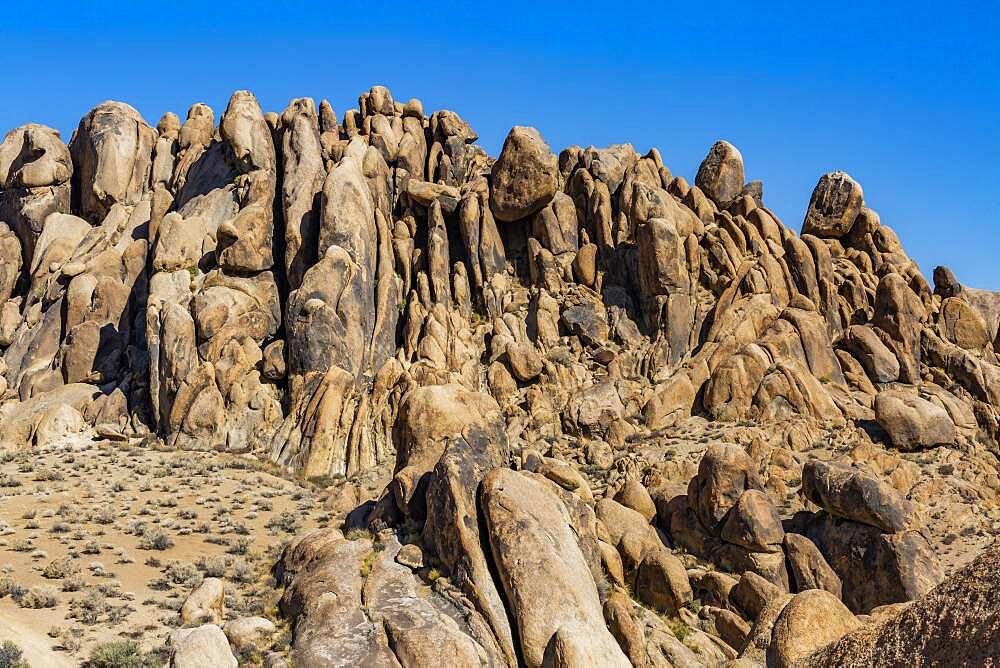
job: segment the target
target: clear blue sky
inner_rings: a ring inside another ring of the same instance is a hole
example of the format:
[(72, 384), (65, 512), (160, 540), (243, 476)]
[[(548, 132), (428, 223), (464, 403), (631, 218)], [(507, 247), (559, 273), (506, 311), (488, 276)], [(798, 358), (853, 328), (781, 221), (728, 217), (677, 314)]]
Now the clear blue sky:
[(131, 102), (153, 125), (165, 110), (183, 115), (190, 104), (204, 100), (220, 114), (233, 89), (251, 88), (267, 110), (281, 111), (291, 97), (329, 98), (338, 113), (357, 105), (357, 94), (377, 83), (389, 86), (397, 100), (420, 96), (426, 109), (454, 108), (478, 130), (481, 143), (495, 156), (511, 124), (536, 126), (556, 152), (565, 146), (630, 142), (641, 152), (656, 145), (672, 171), (691, 179), (712, 141), (723, 137), (742, 149), (749, 179), (763, 179), (766, 203), (797, 231), (817, 176), (832, 169), (846, 170), (864, 185), (866, 200), (897, 233), (929, 278), (935, 264), (949, 264), (964, 283), (1000, 290), (1000, 38), (998, 2), (840, 2), (568, 3), (561, 7), (547, 3), (323, 2), (83, 2), (10, 0), (0, 12), (0, 126), (5, 130), (31, 120), (60, 128), (66, 141), (84, 112), (105, 98)]

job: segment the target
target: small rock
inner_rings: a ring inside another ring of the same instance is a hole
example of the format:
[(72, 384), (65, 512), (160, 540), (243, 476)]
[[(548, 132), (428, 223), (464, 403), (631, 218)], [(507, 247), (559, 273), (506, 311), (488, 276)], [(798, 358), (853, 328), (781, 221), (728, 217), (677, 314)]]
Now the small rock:
[(225, 619), (224, 610), (225, 595), (223, 582), (220, 578), (210, 577), (204, 579), (201, 585), (192, 592), (185, 601), (180, 612), (181, 622), (186, 625), (205, 622), (220, 623)]
[(413, 544), (407, 544), (402, 546), (395, 558), (396, 562), (400, 564), (408, 567), (415, 571), (424, 567), (425, 563), (423, 551), (419, 545)]
[(268, 636), (275, 631), (275, 624), (266, 618), (256, 616), (254, 617), (244, 617), (229, 621), (223, 626), (223, 630), (233, 648), (238, 652), (246, 648), (254, 647), (259, 650), (265, 649), (265, 642)]
[(219, 626), (212, 624), (206, 624), (195, 628), (174, 630), (169, 637), (169, 646), (172, 651), (172, 668), (237, 668), (238, 663), (233, 654), (226, 636)]

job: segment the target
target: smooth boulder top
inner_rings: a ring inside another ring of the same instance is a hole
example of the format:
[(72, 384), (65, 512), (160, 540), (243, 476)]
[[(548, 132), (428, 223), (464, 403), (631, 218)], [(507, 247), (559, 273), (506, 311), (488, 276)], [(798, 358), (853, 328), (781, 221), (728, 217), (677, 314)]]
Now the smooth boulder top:
[(510, 131), (504, 143), (500, 156), (494, 164), (491, 174), (490, 202), (494, 216), (501, 221), (510, 222), (525, 218), (539, 211), (551, 201), (558, 189), (558, 159), (535, 128), (515, 126)]
[(714, 144), (700, 166), (695, 179), (695, 185), (708, 197), (721, 207), (724, 207), (741, 194), (744, 186), (744, 167), (743, 158), (738, 149), (727, 141), (721, 140)]

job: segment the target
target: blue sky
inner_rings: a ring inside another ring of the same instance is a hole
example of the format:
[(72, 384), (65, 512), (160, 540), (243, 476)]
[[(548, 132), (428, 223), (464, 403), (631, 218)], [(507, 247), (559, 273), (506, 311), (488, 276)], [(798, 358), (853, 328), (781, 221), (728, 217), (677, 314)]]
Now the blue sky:
[(421, 97), (427, 110), (450, 108), (462, 114), (480, 134), (480, 142), (495, 156), (511, 124), (535, 125), (556, 151), (568, 145), (631, 142), (641, 152), (656, 145), (672, 171), (691, 179), (713, 140), (724, 137), (743, 151), (748, 179), (763, 179), (766, 203), (797, 231), (817, 177), (828, 170), (844, 169), (863, 184), (868, 204), (895, 230), (928, 277), (936, 264), (947, 264), (969, 285), (1000, 290), (1000, 176), (997, 172), (1000, 138), (1000, 3), (982, 2), (727, 3), (565, 3), (307, 3), (107, 2), (12, 2), (0, 12), (0, 129), (35, 120), (60, 129), (66, 141), (82, 114), (105, 98), (131, 102), (153, 125), (165, 110), (183, 115), (192, 102), (205, 101), (220, 114), (232, 90), (248, 87), (268, 110), (281, 111), (291, 97), (328, 98), (338, 113), (357, 105), (357, 95), (376, 83), (388, 85), (398, 99)]

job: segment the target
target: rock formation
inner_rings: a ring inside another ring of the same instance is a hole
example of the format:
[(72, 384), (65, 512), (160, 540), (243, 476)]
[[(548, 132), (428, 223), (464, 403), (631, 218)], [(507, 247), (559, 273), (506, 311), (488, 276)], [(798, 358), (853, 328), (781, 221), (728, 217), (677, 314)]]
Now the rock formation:
[[(353, 499), (339, 528), (300, 536), (285, 549), (278, 567), (282, 612), (294, 621), (293, 665), (433, 665), (445, 654), (458, 665), (639, 666), (836, 661), (874, 653), (859, 628), (889, 607), (924, 596), (974, 554), (957, 557), (933, 521), (955, 503), (987, 525), (1000, 503), (997, 453), (1000, 434), (1000, 296), (963, 287), (948, 269), (935, 270), (933, 288), (865, 199), (861, 185), (841, 171), (819, 177), (799, 235), (768, 208), (760, 181), (747, 182), (743, 155), (725, 140), (712, 145), (692, 184), (672, 174), (655, 148), (642, 155), (629, 144), (553, 151), (534, 127), (512, 127), (496, 160), (477, 145), (477, 132), (455, 112), (397, 100), (377, 85), (339, 118), (329, 103), (297, 98), (281, 113), (265, 112), (250, 91), (236, 91), (220, 116), (201, 102), (152, 126), (124, 102), (104, 102), (85, 115), (67, 146), (51, 128), (31, 124), (8, 132), (0, 147), (0, 445), (22, 449), (70, 430), (253, 455)], [(184, 612), (191, 622), (218, 621), (221, 589)], [(175, 639), (184, 648), (214, 641), (220, 634), (198, 628)], [(385, 483), (379, 498), (358, 497), (362, 478)], [(876, 633), (898, 644), (906, 630), (887, 626)]]

